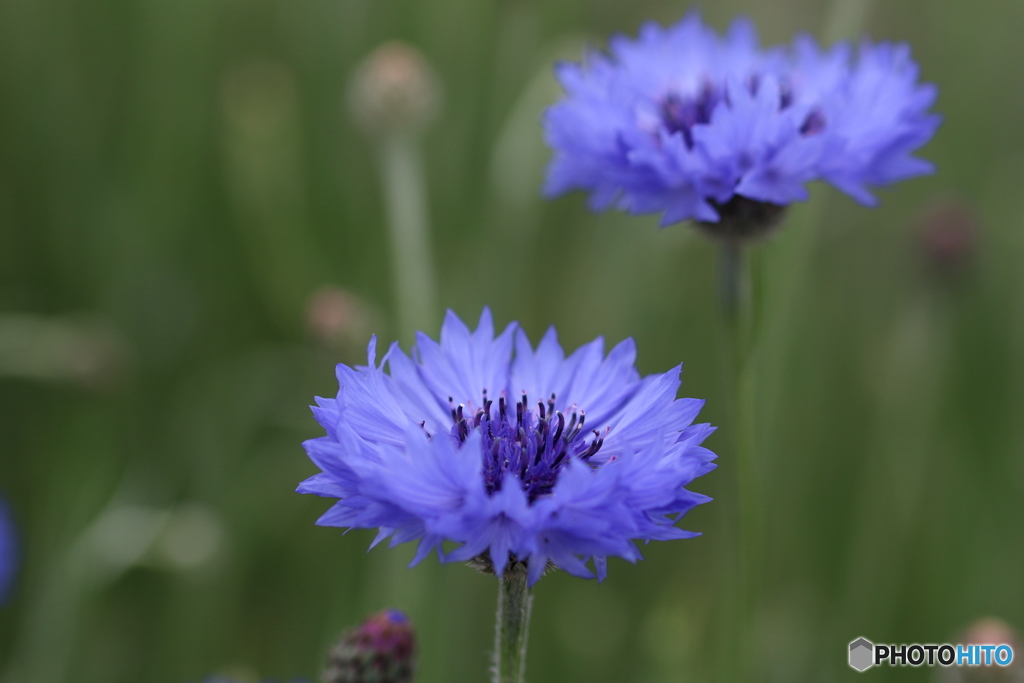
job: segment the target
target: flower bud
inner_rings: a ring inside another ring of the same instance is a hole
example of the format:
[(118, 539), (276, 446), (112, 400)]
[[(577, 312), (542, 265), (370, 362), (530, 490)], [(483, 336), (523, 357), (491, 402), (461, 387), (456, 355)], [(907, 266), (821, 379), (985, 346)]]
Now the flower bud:
[(330, 350), (358, 346), (358, 340), (362, 340), (368, 334), (373, 316), (365, 303), (353, 293), (338, 287), (328, 285), (320, 288), (311, 294), (307, 300), (306, 311), (307, 327), (312, 338), (318, 345)]
[(1024, 669), (1018, 659), (1021, 644), (1017, 634), (1011, 626), (998, 618), (986, 617), (973, 622), (956, 641), (965, 645), (1009, 645), (1013, 650), (1015, 659), (1007, 666), (991, 665), (952, 667), (947, 668), (937, 679), (940, 683), (1019, 683), (1024, 680)]
[(940, 278), (944, 279), (955, 278), (969, 268), (977, 248), (979, 227), (979, 220), (974, 210), (968, 205), (959, 201), (947, 199), (934, 202), (923, 212), (920, 220), (919, 237), (920, 248), (928, 269)]
[(393, 41), (381, 45), (357, 67), (349, 91), (349, 101), (354, 118), (366, 131), (376, 133), (391, 133), (418, 129), (430, 121), (440, 107), (440, 89), (434, 73), (419, 51), (404, 43)]
[(323, 676), (324, 683), (410, 683), (413, 679), (415, 652), (415, 637), (411, 623), (403, 612), (393, 609), (388, 609), (369, 618), (360, 626), (345, 633), (331, 650), (327, 669)]

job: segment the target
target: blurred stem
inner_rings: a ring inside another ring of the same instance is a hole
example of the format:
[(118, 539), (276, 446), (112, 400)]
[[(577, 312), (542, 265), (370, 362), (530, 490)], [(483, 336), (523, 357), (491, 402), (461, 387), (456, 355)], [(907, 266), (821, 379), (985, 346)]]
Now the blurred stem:
[(726, 322), (732, 332), (738, 329), (741, 317), (746, 307), (745, 302), (750, 299), (750, 282), (745, 263), (745, 253), (743, 247), (736, 242), (728, 241), (720, 245), (719, 282), (719, 292), (721, 308)]
[(416, 331), (431, 329), (435, 321), (436, 287), (429, 233), (429, 224), (424, 175), (417, 138), (411, 133), (396, 132), (383, 137), (381, 153), (381, 167), (390, 234), (394, 291), (401, 337), (408, 342), (412, 340)]
[(827, 15), (824, 28), (823, 38), (826, 45), (845, 39), (853, 39), (864, 30), (870, 9), (871, 0), (834, 0)]
[(256, 60), (237, 65), (228, 70), (222, 86), (224, 121), (225, 169), (233, 212), (236, 216), (238, 236), (258, 288), (275, 323), (290, 333), (301, 327), (303, 313), (309, 294), (323, 283), (327, 268), (311, 231), (302, 155), (302, 131), (295, 83), (290, 71), (279, 63)]
[(532, 595), (527, 585), (527, 573), (525, 565), (517, 562), (508, 566), (499, 582), (499, 594), (496, 624), (494, 667), (492, 683), (523, 683), (525, 676), (526, 653), (529, 621), (532, 602)]
[(760, 498), (754, 433), (755, 425), (754, 391), (755, 387), (755, 295), (752, 278), (752, 255), (749, 249), (735, 242), (726, 242), (720, 248), (719, 296), (728, 342), (728, 360), (733, 409), (734, 452), (736, 465), (739, 526), (737, 540), (735, 593), (732, 597), (732, 618), (728, 621), (731, 632), (725, 635), (734, 645), (724, 663), (726, 671), (720, 680), (747, 680), (752, 660), (753, 622), (757, 610), (759, 577), (761, 572), (760, 543)]
[[(719, 681), (750, 681), (754, 662), (756, 634), (754, 623), (758, 609), (760, 576), (765, 570), (759, 469), (756, 444), (770, 434), (756, 434), (756, 424), (773, 425), (787, 353), (790, 349), (798, 301), (806, 287), (812, 256), (816, 248), (825, 202), (819, 198), (765, 246), (771, 256), (765, 264), (770, 291), (761, 292), (751, 263), (753, 255), (737, 244), (726, 243), (721, 246), (719, 292), (729, 347), (724, 361), (733, 399), (733, 426), (737, 475), (738, 525), (735, 585), (737, 594), (728, 596), (724, 621), (726, 643)], [(832, 0), (822, 32), (825, 45), (862, 34), (870, 12), (871, 0)], [(758, 376), (763, 383), (760, 421), (755, 406)], [(758, 329), (762, 317), (754, 310), (763, 304), (772, 312), (764, 321), (764, 330)], [(760, 356), (760, 347), (771, 351)]]

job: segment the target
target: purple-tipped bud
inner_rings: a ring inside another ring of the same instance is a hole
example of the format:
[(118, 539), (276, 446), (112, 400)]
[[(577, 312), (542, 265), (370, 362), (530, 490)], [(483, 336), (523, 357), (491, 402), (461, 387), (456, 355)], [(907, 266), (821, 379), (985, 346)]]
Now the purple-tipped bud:
[(330, 652), (328, 666), (323, 677), (324, 683), (410, 683), (413, 679), (416, 643), (413, 627), (406, 615), (399, 610), (387, 609), (367, 619), (362, 625), (345, 633)]
[(969, 268), (977, 248), (979, 228), (979, 219), (973, 208), (962, 202), (948, 199), (935, 202), (924, 211), (920, 220), (919, 238), (923, 256), (929, 269), (943, 279), (955, 278)]

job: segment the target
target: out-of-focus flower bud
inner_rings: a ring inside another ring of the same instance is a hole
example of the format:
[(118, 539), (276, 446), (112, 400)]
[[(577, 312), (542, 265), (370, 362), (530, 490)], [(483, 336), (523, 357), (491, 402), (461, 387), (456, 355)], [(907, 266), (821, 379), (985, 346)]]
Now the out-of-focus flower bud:
[(923, 212), (920, 220), (919, 239), (922, 254), (929, 269), (942, 279), (955, 278), (969, 268), (977, 248), (980, 221), (976, 213), (968, 204), (957, 200), (946, 199), (933, 202)]
[(341, 288), (329, 285), (320, 288), (311, 294), (307, 302), (306, 312), (307, 326), (310, 334), (316, 343), (329, 350), (335, 351), (363, 343), (370, 329), (372, 315), (365, 303), (353, 293)]
[(394, 41), (379, 46), (357, 67), (349, 91), (349, 101), (354, 118), (369, 133), (390, 133), (416, 130), (430, 121), (440, 108), (440, 86), (431, 68), (419, 51), (407, 44)]
[(388, 609), (369, 618), (360, 626), (345, 633), (330, 652), (328, 667), (323, 676), (324, 683), (412, 683), (415, 660), (415, 635), (411, 624), (405, 614), (398, 610)]
[(1017, 633), (1010, 625), (998, 618), (988, 617), (977, 620), (969, 626), (956, 641), (964, 645), (1009, 645), (1014, 651), (1014, 660), (1007, 666), (992, 665), (964, 666), (953, 666), (942, 670), (936, 678), (939, 683), (1024, 683), (1024, 669), (1019, 658), (1021, 643)]
[(1018, 643), (1018, 635), (1012, 627), (1000, 619), (992, 617), (986, 617), (974, 622), (965, 632), (962, 639), (964, 644), (1004, 644), (1011, 645), (1016, 651)]

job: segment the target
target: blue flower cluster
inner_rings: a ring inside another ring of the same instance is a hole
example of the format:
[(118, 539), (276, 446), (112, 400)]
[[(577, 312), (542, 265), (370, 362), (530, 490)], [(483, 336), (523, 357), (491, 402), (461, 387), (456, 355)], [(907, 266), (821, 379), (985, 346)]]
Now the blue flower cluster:
[[(714, 454), (699, 444), (714, 430), (709, 424), (692, 424), (704, 401), (677, 398), (680, 368), (641, 379), (634, 366), (636, 349), (632, 340), (622, 341), (606, 355), (600, 337), (566, 357), (552, 327), (535, 349), (514, 322), (496, 337), (490, 312), (485, 308), (475, 332), (449, 311), (438, 343), (420, 332), (414, 354), (408, 356), (394, 343), (378, 366), (374, 338), (369, 345), (367, 366), (337, 368), (340, 389), (336, 399), (318, 399), (313, 413), (328, 435), (304, 443), (310, 458), (323, 471), (300, 484), (299, 492), (340, 499), (319, 519), (319, 525), (380, 529), (374, 545), (391, 536), (391, 545), (419, 540), (414, 565), (435, 550), (442, 561), (483, 560), (500, 576), (510, 561), (526, 562), (532, 586), (550, 562), (576, 576), (605, 578), (608, 555), (635, 561), (642, 558), (634, 541), (686, 538), (696, 535), (673, 526), (680, 516), (709, 498), (682, 488), (713, 468)], [(441, 548), (445, 540), (463, 544), (447, 553)]]
[(799, 36), (789, 48), (761, 49), (752, 23), (737, 19), (723, 38), (703, 24), (699, 16), (693, 13), (671, 28), (646, 23), (635, 41), (620, 35), (612, 40), (608, 54), (589, 52), (583, 65), (563, 62), (555, 70), (567, 96), (545, 112), (546, 139), (555, 152), (544, 188), (549, 197), (577, 189), (589, 190), (591, 207), (599, 211), (615, 206), (633, 213), (662, 213), (662, 226), (686, 220), (713, 223), (759, 209), (751, 203), (782, 206), (808, 198), (805, 183), (821, 178), (866, 205), (876, 203), (869, 188), (932, 172), (932, 165), (911, 155), (935, 133), (940, 117), (927, 113), (936, 96), (935, 86), (918, 84), (918, 69), (906, 44), (862, 43), (854, 60), (852, 47), (844, 42), (824, 51), (808, 36)]

